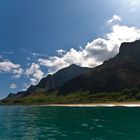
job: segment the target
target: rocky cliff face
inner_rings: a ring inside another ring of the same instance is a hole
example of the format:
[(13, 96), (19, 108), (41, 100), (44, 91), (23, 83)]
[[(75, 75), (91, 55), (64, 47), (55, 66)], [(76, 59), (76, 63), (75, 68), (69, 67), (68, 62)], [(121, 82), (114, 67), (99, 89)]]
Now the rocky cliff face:
[(91, 70), (90, 68), (85, 68), (72, 64), (74, 65), (70, 65), (70, 66), (60, 70), (54, 74), (53, 75), (49, 75), (46, 77), (42, 79), (41, 80), (34, 88), (40, 88), (48, 90), (52, 90), (57, 88), (63, 85), (64, 83), (77, 76), (85, 73)]
[(4, 99), (13, 99), (22, 97), (26, 94), (24, 93), (26, 92), (22, 91), (15, 94), (13, 93), (11, 93)]
[(57, 89), (58, 91), (58, 95), (66, 95), (72, 92), (76, 92), (81, 90), (86, 91), (90, 91), (90, 93), (105, 92), (119, 91), (125, 88), (133, 88), (135, 87), (140, 89), (140, 40), (130, 43), (122, 43), (120, 49), (119, 53), (113, 58), (112, 58), (107, 61), (106, 61), (101, 65), (91, 69), (92, 68), (83, 68), (76, 65), (72, 65), (66, 68), (60, 70), (54, 74), (53, 75), (49, 75), (41, 80), (38, 84), (39, 85), (29, 87), (27, 91), (23, 92), (20, 92), (16, 94), (11, 94), (7, 97), (10, 98), (26, 96), (30, 94), (35, 94), (35, 93), (38, 89), (42, 89), (46, 91), (52, 91)]
[[(125, 88), (129, 88), (136, 87), (140, 88), (140, 40), (130, 43), (122, 43), (120, 50), (118, 55), (105, 62), (101, 65), (95, 68), (90, 72), (86, 74), (81, 75), (67, 82), (61, 87), (59, 89), (59, 94), (68, 94), (68, 93), (77, 91), (82, 90), (88, 90), (92, 93), (99, 92), (106, 92), (117, 91), (121, 90)], [(80, 80), (80, 84), (79, 82)]]
[(36, 95), (36, 92), (40, 92), (40, 90), (46, 91), (51, 90), (51, 91), (56, 89), (64, 84), (64, 83), (77, 76), (88, 72), (92, 69), (91, 68), (81, 67), (74, 64), (70, 65), (70, 66), (60, 70), (54, 74), (52, 75), (49, 74), (48, 76), (40, 80), (40, 81), (37, 85), (33, 86), (33, 85), (28, 88), (27, 91), (23, 92), (19, 92), (16, 94), (9, 94), (7, 98), (6, 99), (18, 98), (30, 95)]

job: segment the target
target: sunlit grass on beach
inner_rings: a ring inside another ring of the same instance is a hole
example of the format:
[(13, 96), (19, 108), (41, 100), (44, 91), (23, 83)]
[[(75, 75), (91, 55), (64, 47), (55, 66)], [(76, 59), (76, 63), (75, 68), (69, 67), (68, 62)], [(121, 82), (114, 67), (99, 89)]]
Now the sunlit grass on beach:
[(139, 96), (140, 98), (140, 94), (139, 92), (134, 95), (134, 94), (130, 92), (130, 93), (115, 92), (101, 93), (96, 93), (92, 94), (87, 91), (85, 92), (80, 92), (72, 93), (68, 95), (63, 96), (59, 96), (54, 93), (50, 94), (46, 93), (40, 93), (33, 95), (26, 96), (21, 98), (18, 98), (10, 100), (5, 100), (4, 99), (3, 104), (76, 104), (96, 103), (100, 103), (117, 102), (131, 102), (140, 101)]

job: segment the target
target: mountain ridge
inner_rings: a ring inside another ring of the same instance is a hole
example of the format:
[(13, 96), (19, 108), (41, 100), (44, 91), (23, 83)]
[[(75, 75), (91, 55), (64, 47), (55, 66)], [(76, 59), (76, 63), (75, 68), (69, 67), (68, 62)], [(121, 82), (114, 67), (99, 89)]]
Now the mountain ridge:
[(49, 74), (45, 77), (41, 79), (37, 85), (32, 85), (25, 91), (17, 92), (16, 94), (14, 93), (10, 93), (6, 98), (6, 99), (19, 98), (24, 97), (30, 95), (34, 95), (37, 91), (42, 89), (46, 91), (50, 91), (54, 90), (60, 86), (61, 86), (67, 81), (79, 75), (87, 72), (91, 70), (92, 68), (85, 67), (81, 67), (75, 64), (72, 64), (69, 66), (59, 70), (55, 73), (53, 74)]
[(91, 94), (102, 92), (108, 92), (106, 93), (117, 91), (115, 92), (119, 92), (122, 90), (126, 88), (140, 88), (140, 40), (136, 40), (138, 41), (130, 42), (126, 42), (122, 43), (120, 47), (119, 52), (115, 57), (111, 58), (103, 63), (103, 64), (98, 66), (94, 68), (84, 68), (73, 64), (68, 67), (62, 69), (52, 75), (48, 75), (48, 76), (40, 80), (38, 84), (34, 86), (30, 86), (25, 92), (19, 92), (16, 94), (11, 94), (6, 98), (15, 98), (21, 98), (25, 96), (32, 95), (36, 95), (36, 92), (40, 92), (46, 93), (47, 91), (51, 94), (53, 91), (57, 91), (57, 95), (68, 95), (75, 92), (75, 93), (79, 91), (87, 91)]
[[(96, 92), (106, 92), (119, 91), (125, 88), (132, 88), (133, 86), (139, 88), (140, 84), (140, 65), (139, 67), (140, 61), (140, 55), (139, 57), (140, 49), (140, 40), (138, 40), (133, 42), (127, 43), (122, 43), (120, 49), (119, 53), (114, 57), (103, 63), (102, 65), (98, 66), (91, 71), (91, 72), (77, 77), (69, 81), (62, 86), (59, 90), (59, 94), (67, 94), (71, 92), (75, 92), (79, 90), (88, 90), (93, 93)], [(75, 84), (79, 82), (77, 81), (81, 81), (80, 84), (81, 85)]]

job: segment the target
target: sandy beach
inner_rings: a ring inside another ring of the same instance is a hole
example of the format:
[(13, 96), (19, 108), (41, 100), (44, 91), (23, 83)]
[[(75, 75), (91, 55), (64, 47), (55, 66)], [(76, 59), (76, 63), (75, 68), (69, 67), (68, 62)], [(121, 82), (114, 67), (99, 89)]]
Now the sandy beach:
[(125, 102), (127, 103), (123, 102), (125, 103), (98, 103), (84, 104), (54, 104), (40, 105), (43, 106), (51, 106), (66, 107), (116, 107), (114, 106), (118, 107), (116, 106), (120, 107), (118, 106), (123, 107), (140, 107), (140, 102)]

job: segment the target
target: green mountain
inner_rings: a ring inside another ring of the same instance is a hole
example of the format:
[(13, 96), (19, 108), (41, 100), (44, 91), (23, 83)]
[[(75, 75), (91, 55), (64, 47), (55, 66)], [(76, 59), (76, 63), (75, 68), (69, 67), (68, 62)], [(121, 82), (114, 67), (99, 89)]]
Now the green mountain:
[(140, 88), (140, 40), (137, 41), (129, 43), (122, 43), (120, 49), (119, 53), (115, 57), (110, 59), (111, 60), (106, 61), (101, 65), (95, 68), (91, 71), (87, 73), (76, 77), (67, 82), (61, 87), (59, 89), (59, 95), (63, 95), (68, 94), (72, 92), (76, 92), (80, 90), (85, 91), (87, 90), (91, 92), (92, 93), (102, 92), (106, 92), (119, 91), (125, 88), (132, 88), (137, 87), (135, 88)]
[(52, 90), (57, 88), (63, 85), (64, 83), (77, 76), (88, 72), (92, 69), (91, 68), (87, 68), (78, 66), (74, 64), (70, 65), (70, 66), (60, 70), (54, 74), (53, 75), (49, 75), (45, 78), (44, 78), (40, 81), (36, 87), (37, 88), (42, 88), (48, 90)]
[(74, 64), (73, 64), (68, 67), (64, 68), (60, 70), (54, 74), (52, 75), (50, 74), (46, 77), (40, 80), (40, 81), (37, 85), (33, 86), (33, 85), (28, 88), (27, 91), (19, 92), (15, 94), (10, 93), (7, 97), (6, 99), (20, 98), (23, 97), (30, 95), (34, 95), (37, 92), (48, 91), (52, 91), (58, 88), (64, 84), (64, 83), (77, 76), (88, 72), (92, 69), (91, 68), (81, 67)]
[(107, 101), (129, 101), (130, 99), (135, 101), (140, 99), (140, 40), (129, 43), (122, 43), (120, 47), (119, 53), (114, 57), (105, 62), (101, 65), (94, 68), (83, 68), (76, 65), (72, 65), (66, 68), (60, 70), (53, 75), (49, 75), (41, 80), (37, 85), (29, 87), (26, 92), (19, 92), (16, 94), (9, 94), (7, 98), (0, 102), (8, 104), (7, 103), (11, 104), (16, 103), (34, 104), (39, 103), (90, 103), (96, 101), (104, 102)]

